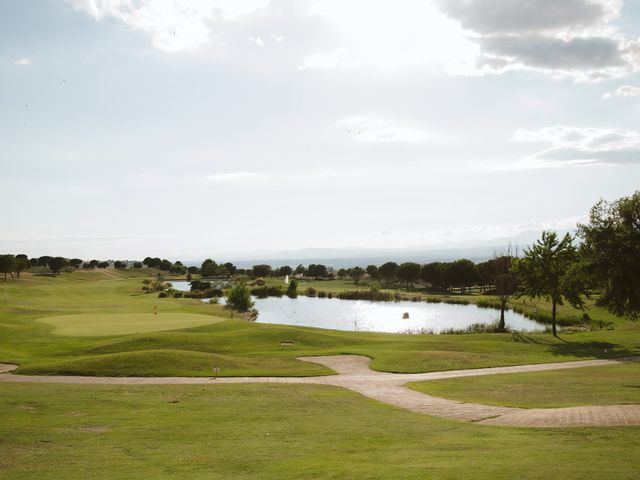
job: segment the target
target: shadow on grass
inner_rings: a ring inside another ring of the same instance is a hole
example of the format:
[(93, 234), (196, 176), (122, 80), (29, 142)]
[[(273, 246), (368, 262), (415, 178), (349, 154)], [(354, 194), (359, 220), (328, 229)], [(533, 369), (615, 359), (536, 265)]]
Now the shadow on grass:
[(515, 331), (511, 333), (514, 341), (522, 343), (526, 343), (542, 345), (550, 344), (550, 341), (544, 340), (527, 335), (520, 332)]
[(564, 343), (557, 343), (549, 346), (550, 352), (555, 355), (562, 355), (580, 357), (610, 358), (617, 357), (621, 357), (638, 355), (638, 351), (632, 351), (619, 345), (607, 342), (599, 342), (595, 341), (589, 342), (573, 342), (562, 339), (559, 339)]

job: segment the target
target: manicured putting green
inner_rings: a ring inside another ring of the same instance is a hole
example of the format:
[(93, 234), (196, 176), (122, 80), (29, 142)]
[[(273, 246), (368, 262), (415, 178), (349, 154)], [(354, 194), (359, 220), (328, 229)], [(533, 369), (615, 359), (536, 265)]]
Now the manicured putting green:
[(38, 321), (55, 327), (53, 333), (58, 335), (77, 336), (96, 336), (119, 335), (181, 329), (219, 322), (225, 320), (223, 318), (200, 314), (178, 313), (160, 313), (156, 315), (152, 313), (124, 313), (120, 314), (82, 314), (55, 316), (42, 318)]

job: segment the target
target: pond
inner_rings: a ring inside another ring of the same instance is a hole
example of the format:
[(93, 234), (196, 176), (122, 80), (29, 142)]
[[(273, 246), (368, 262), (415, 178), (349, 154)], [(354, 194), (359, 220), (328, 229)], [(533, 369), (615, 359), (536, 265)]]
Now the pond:
[[(480, 308), (475, 305), (454, 305), (450, 304), (402, 301), (398, 302), (377, 302), (361, 300), (345, 300), (300, 296), (294, 299), (283, 297), (254, 298), (255, 306), (259, 313), (256, 321), (260, 323), (281, 324), (340, 330), (400, 333), (437, 333), (449, 329), (464, 329), (474, 324), (481, 323), (488, 324), (498, 320), (500, 311), (490, 308)], [(512, 311), (506, 311), (505, 318), (507, 327), (520, 331), (543, 331), (545, 326)], [(189, 290), (189, 282), (170, 282), (176, 290)], [(224, 304), (224, 299), (219, 300)]]
[[(403, 301), (399, 302), (376, 302), (360, 300), (343, 300), (300, 296), (296, 299), (271, 297), (262, 299), (255, 299), (255, 308), (260, 312), (256, 322), (265, 323), (293, 325), (342, 330), (402, 333), (436, 333), (448, 329), (463, 329), (475, 323), (492, 323), (499, 318), (499, 310), (480, 308), (474, 305), (458, 305)], [(505, 316), (506, 325), (514, 330), (525, 331), (537, 331), (544, 330), (545, 326), (509, 310)]]

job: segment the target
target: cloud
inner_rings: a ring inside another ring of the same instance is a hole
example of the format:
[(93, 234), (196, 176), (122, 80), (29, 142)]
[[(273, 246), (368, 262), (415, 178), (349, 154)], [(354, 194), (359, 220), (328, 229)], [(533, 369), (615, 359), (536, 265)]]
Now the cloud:
[(164, 51), (171, 52), (194, 49), (209, 43), (212, 33), (209, 25), (211, 21), (224, 22), (232, 21), (265, 7), (269, 4), (269, 0), (246, 0), (240, 1), (226, 0), (140, 0), (134, 2), (130, 0), (71, 0), (73, 6), (88, 13), (97, 19), (114, 18), (133, 28), (149, 33), (154, 47)]
[(633, 86), (627, 85), (618, 87), (614, 92), (610, 92), (603, 95), (603, 98), (608, 99), (613, 96), (632, 97), (640, 97), (640, 87)]
[(431, 139), (432, 135), (428, 132), (424, 130), (395, 123), (383, 118), (374, 116), (352, 116), (340, 120), (334, 125), (346, 130), (347, 134), (358, 141), (365, 142), (375, 142), (416, 143), (425, 142)]
[(484, 52), (495, 61), (502, 60), (503, 64), (491, 65), (497, 69), (535, 69), (562, 76), (572, 76), (579, 79), (597, 79), (622, 76), (630, 73), (639, 67), (627, 52), (627, 45), (616, 39), (608, 37), (578, 37), (566, 39), (537, 35), (484, 36), (479, 42)]
[(615, 28), (612, 23), (620, 14), (623, 0), (532, 0), (524, 2), (515, 2), (503, 0), (437, 0), (439, 6), (450, 18), (458, 20), (480, 47), (481, 53), (477, 58), (475, 67), (459, 72), (467, 75), (498, 74), (513, 70), (534, 70), (556, 77), (570, 77), (580, 81), (588, 80), (595, 81), (610, 78), (620, 78), (640, 70), (640, 44), (636, 41), (625, 39)]
[(484, 35), (574, 31), (583, 32), (599, 28), (618, 17), (623, 0), (532, 0), (522, 1), (500, 0), (436, 0), (439, 7), (449, 16), (458, 20), (464, 28)]
[(521, 166), (533, 168), (571, 166), (618, 165), (628, 163), (640, 163), (640, 132), (631, 130), (604, 128), (584, 128), (561, 126), (555, 126), (534, 130), (517, 130), (514, 134), (512, 140), (518, 142), (531, 142), (545, 144), (549, 147), (529, 157)]
[(21, 66), (31, 66), (32, 64), (32, 59), (27, 57), (13, 61), (14, 65)]

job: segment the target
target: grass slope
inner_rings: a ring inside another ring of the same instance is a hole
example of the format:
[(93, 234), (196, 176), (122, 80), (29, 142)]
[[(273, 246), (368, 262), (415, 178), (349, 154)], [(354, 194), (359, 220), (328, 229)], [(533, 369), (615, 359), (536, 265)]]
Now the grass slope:
[(527, 408), (545, 408), (592, 405), (640, 404), (640, 362), (628, 364), (543, 372), (508, 374), (409, 383), (410, 388), (433, 395), (467, 402)]
[(190, 386), (85, 386), (5, 384), (0, 386), (0, 478), (12, 479), (67, 480), (94, 478), (125, 479), (306, 479), (533, 479), (550, 478), (604, 480), (636, 479), (640, 465), (638, 428), (632, 427), (551, 430), (492, 427), (437, 419), (392, 408), (343, 389), (324, 386), (244, 385)]

